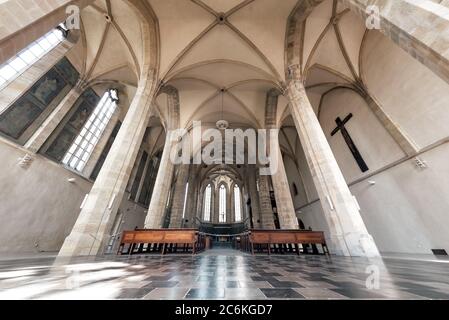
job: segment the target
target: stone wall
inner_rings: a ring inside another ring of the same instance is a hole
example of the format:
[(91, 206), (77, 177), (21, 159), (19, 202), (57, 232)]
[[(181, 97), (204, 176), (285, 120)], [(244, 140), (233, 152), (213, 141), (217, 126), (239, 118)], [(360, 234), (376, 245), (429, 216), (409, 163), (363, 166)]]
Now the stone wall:
[[(33, 161), (28, 168), (23, 168), (19, 165), (20, 161), (27, 153), (26, 149), (20, 148), (0, 137), (0, 159), (2, 159), (2, 170), (0, 170), (0, 231), (0, 253), (36, 253), (40, 251), (51, 252), (58, 252), (65, 238), (70, 232), (80, 212), (80, 207), (86, 194), (90, 192), (92, 183), (58, 164), (39, 155), (32, 155)], [(120, 209), (124, 214), (124, 223), (122, 228), (142, 227), (145, 216), (146, 209), (128, 201), (126, 195)], [(68, 179), (75, 179), (75, 183), (70, 183)]]

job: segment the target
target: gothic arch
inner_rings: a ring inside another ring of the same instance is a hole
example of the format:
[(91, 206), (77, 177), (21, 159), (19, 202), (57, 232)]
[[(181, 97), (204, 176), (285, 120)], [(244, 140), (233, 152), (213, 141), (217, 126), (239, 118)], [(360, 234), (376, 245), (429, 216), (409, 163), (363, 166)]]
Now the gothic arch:
[[(439, 15), (422, 6), (402, 0), (389, 0), (380, 5), (380, 31), (392, 41), (447, 82), (449, 82), (449, 58), (447, 54), (447, 48), (443, 48), (437, 43), (449, 43), (448, 34), (442, 34), (441, 38), (425, 37), (436, 31), (432, 28), (438, 20), (442, 30), (449, 28), (449, 21), (441, 14)], [(285, 70), (287, 79), (303, 77), (304, 64), (302, 51), (307, 19), (314, 9), (323, 2), (329, 0), (300, 0), (289, 16), (287, 26), (285, 46), (286, 63)], [(355, 0), (351, 1), (339, 0), (334, 0), (333, 5), (343, 4), (364, 21), (368, 18), (366, 1)], [(433, 21), (423, 25), (422, 21)]]

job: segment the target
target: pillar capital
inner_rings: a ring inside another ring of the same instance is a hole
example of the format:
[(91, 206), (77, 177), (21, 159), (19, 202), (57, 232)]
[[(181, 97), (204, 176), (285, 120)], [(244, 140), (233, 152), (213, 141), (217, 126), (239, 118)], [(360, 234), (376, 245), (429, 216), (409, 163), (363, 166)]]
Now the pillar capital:
[(302, 77), (301, 66), (298, 64), (293, 64), (287, 67), (287, 84), (288, 86), (291, 81), (299, 81)]

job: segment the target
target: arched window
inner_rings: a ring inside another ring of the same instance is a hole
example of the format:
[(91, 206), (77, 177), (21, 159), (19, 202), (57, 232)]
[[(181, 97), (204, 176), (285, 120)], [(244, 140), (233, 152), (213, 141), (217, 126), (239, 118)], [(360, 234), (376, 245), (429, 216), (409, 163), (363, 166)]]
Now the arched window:
[(226, 189), (224, 185), (222, 185), (220, 186), (219, 195), (219, 222), (222, 223), (226, 223)]
[(236, 222), (240, 222), (242, 221), (241, 206), (241, 200), (240, 189), (238, 185), (236, 184), (234, 187), (234, 200), (235, 216), (235, 220)]
[(0, 65), (0, 90), (19, 76), (32, 65), (54, 48), (65, 39), (68, 31), (62, 23), (61, 25), (56, 28), (37, 40), (33, 42), (2, 65)]
[(204, 221), (209, 222), (211, 221), (211, 185), (209, 184), (206, 188), (204, 194), (204, 210), (203, 217)]
[(117, 106), (118, 98), (118, 92), (114, 88), (105, 93), (88, 120), (63, 159), (63, 164), (79, 172), (82, 172), (94, 149), (105, 129)]

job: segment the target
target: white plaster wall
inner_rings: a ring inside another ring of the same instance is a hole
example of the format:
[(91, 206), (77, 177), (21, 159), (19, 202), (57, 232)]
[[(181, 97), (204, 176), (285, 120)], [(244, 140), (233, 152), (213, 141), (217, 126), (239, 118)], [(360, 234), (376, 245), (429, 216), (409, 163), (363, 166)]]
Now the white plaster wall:
[[(40, 156), (36, 156), (34, 161), (28, 169), (21, 168), (18, 164), (18, 159), (27, 154), (23, 150), (15, 147), (7, 142), (0, 141), (0, 157), (1, 161), (0, 180), (0, 252), (17, 253), (21, 252), (58, 251), (63, 241), (70, 231), (76, 220), (79, 209), (84, 197), (89, 191), (91, 187), (91, 183), (66, 170), (60, 166)], [(68, 178), (76, 178), (76, 183), (69, 183)]]
[(368, 42), (362, 54), (363, 64), (363, 77), (370, 91), (379, 101), (384, 109), (405, 131), (421, 148), (449, 135), (449, 114), (448, 110), (449, 92), (449, 85), (378, 32), (371, 32), (368, 38)]
[[(370, 234), (374, 237), (376, 243), (381, 252), (420, 254), (431, 254), (431, 249), (445, 249), (449, 252), (449, 164), (447, 160), (449, 156), (449, 144), (447, 143), (420, 155), (428, 164), (428, 169), (418, 169), (412, 160), (408, 160), (398, 165), (350, 186), (351, 191), (357, 198), (361, 208), (361, 214)], [(311, 227), (315, 230), (325, 231), (328, 236), (329, 232), (323, 216), (320, 202), (317, 201), (302, 209), (298, 216), (304, 223), (306, 227)], [(376, 185), (372, 186), (367, 181), (375, 181)]]
[[(381, 252), (431, 254), (431, 249), (445, 249), (449, 251), (449, 164), (447, 160), (449, 156), (449, 144), (442, 144), (420, 155), (420, 158), (428, 163), (429, 169), (418, 169), (412, 159), (391, 167), (395, 162), (404, 159), (404, 155), (361, 98), (356, 94), (347, 90), (339, 90), (325, 97), (320, 115), (320, 121), (333, 151), (352, 192), (357, 198), (361, 207), (362, 217), (369, 231), (373, 236)], [(340, 133), (332, 138), (329, 134), (335, 127), (335, 120), (337, 116), (343, 117), (351, 111), (355, 116), (347, 125), (348, 130), (371, 169), (368, 173), (362, 174)], [(319, 202), (313, 202), (298, 214), (307, 227), (328, 232)], [(298, 155), (302, 172), (310, 171), (301, 151)], [(292, 175), (298, 175), (291, 166), (287, 166), (288, 178), (293, 181)], [(441, 135), (438, 126), (432, 131), (435, 138)], [(407, 105), (397, 105), (396, 108), (405, 108), (403, 118), (407, 116)], [(376, 186), (370, 186), (369, 181), (376, 181)], [(317, 199), (316, 195), (309, 198), (311, 202)], [(416, 126), (426, 126), (423, 122)], [(375, 174), (372, 176), (364, 177), (368, 174)], [(438, 98), (444, 100), (444, 95)], [(308, 178), (306, 184), (311, 183)]]
[[(85, 196), (91, 189), (92, 183), (86, 180), (57, 164), (39, 155), (33, 155), (35, 159), (28, 169), (20, 168), (18, 159), (25, 155), (27, 152), (0, 138), (0, 157), (1, 161), (0, 180), (0, 255), (8, 253), (18, 254), (23, 253), (36, 253), (40, 251), (51, 252), (58, 252), (65, 238), (70, 232), (80, 212), (80, 206)], [(136, 226), (143, 226), (145, 209), (130, 203), (126, 200), (122, 202), (121, 209), (125, 214), (123, 228), (132, 229)], [(76, 178), (76, 183), (68, 183), (69, 178)]]
[[(324, 97), (319, 118), (322, 127), (345, 178), (349, 182), (368, 174), (389, 164), (404, 157), (405, 155), (398, 145), (372, 112), (362, 97), (352, 90), (344, 89), (340, 89), (330, 93)], [(331, 136), (331, 132), (336, 128), (336, 120), (338, 116), (342, 120), (352, 112), (353, 118), (349, 120), (345, 126), (355, 144), (370, 169), (367, 173), (362, 173), (341, 132)]]
[(370, 186), (366, 180), (351, 186), (351, 190), (358, 200), (362, 209), (362, 216), (370, 232), (373, 236), (381, 251), (388, 252), (425, 253), (430, 254), (432, 249), (445, 249), (449, 252), (449, 164), (447, 160), (449, 156), (449, 143), (436, 148), (420, 156), (428, 163), (428, 169), (418, 169), (414, 163), (410, 160), (368, 179), (376, 181), (376, 186)]

